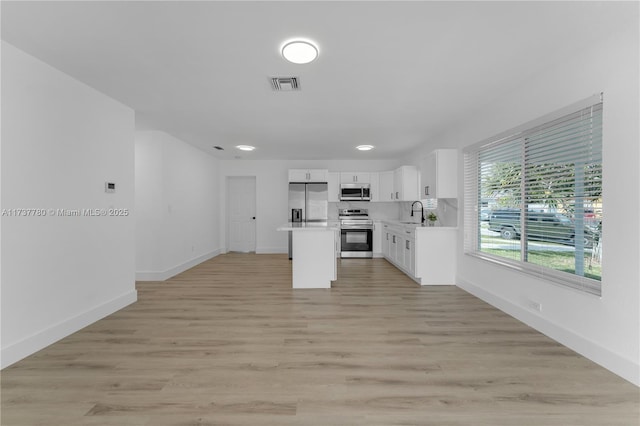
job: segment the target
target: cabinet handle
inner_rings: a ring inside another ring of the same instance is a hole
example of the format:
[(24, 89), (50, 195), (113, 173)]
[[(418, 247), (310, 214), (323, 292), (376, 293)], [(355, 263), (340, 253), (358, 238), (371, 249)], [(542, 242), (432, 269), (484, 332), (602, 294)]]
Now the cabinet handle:
[(409, 250), (410, 250), (410, 241), (408, 240), (406, 240), (406, 249)]
[(399, 193), (400, 192), (396, 191), (396, 199), (399, 199)]
[(393, 192), (390, 194), (390, 199), (393, 200), (394, 199)]
[(396, 237), (397, 236), (393, 235), (392, 241), (395, 245), (396, 241)]
[(428, 196), (429, 194), (429, 186), (425, 186), (425, 194), (423, 195)]

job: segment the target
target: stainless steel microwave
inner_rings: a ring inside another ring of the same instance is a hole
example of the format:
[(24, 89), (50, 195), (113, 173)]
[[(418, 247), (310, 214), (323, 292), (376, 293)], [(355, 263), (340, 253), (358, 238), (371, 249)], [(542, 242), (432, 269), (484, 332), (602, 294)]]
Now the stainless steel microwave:
[(340, 200), (345, 201), (370, 201), (371, 199), (370, 184), (359, 184), (340, 184)]

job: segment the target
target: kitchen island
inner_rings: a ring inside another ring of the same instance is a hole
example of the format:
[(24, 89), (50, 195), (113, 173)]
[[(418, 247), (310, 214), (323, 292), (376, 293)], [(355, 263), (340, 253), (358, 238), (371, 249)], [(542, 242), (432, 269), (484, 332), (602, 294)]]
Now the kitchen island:
[(336, 253), (340, 227), (337, 222), (289, 222), (277, 228), (277, 231), (292, 232), (292, 288), (331, 288), (331, 281), (337, 280), (337, 264)]

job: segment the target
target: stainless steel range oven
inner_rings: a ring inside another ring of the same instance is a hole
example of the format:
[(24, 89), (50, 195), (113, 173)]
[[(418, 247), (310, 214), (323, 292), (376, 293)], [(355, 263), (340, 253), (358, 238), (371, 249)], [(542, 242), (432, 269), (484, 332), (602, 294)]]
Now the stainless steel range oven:
[(368, 211), (365, 209), (340, 209), (339, 213), (341, 232), (341, 258), (373, 258), (373, 222), (368, 216)]

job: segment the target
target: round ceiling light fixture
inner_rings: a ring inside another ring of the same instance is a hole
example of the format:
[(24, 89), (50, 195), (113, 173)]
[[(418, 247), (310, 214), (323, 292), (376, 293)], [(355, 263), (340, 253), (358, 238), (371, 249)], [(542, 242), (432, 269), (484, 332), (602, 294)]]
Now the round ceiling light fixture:
[(313, 43), (306, 40), (292, 40), (284, 44), (281, 50), (283, 57), (290, 62), (297, 64), (306, 64), (315, 60), (318, 56), (318, 47)]
[(360, 145), (355, 148), (361, 151), (368, 151), (374, 149), (374, 146), (372, 145)]
[(237, 145), (236, 148), (243, 151), (252, 151), (256, 149), (254, 146), (244, 145)]

